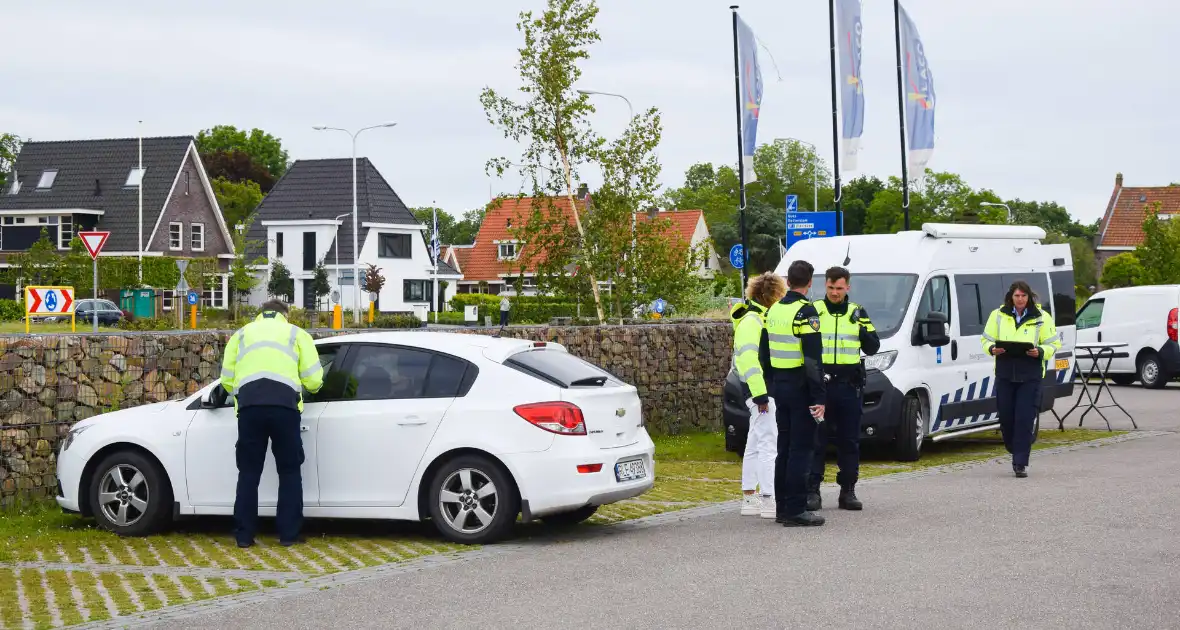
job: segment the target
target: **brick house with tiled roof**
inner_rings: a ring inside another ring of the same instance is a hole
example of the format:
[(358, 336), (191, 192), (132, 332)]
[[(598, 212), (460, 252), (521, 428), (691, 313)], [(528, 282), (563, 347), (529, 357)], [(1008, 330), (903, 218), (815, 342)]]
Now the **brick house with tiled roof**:
[[(37, 241), (43, 228), (62, 253), (68, 250), (71, 239), (81, 230), (101, 230), (111, 232), (101, 255), (136, 257), (142, 240), (143, 256), (170, 256), (178, 258), (217, 258), (220, 263), (220, 281), (209, 285), (203, 298), (207, 307), (224, 308), (227, 304), (227, 271), (234, 252), (233, 243), (192, 136), (142, 138), (142, 169), (140, 173), (140, 140), (135, 138), (28, 142), (23, 145), (4, 190), (0, 192), (0, 266), (7, 266), (7, 254), (26, 251)], [(0, 298), (13, 299), (16, 287), (0, 285)], [(142, 221), (139, 211), (142, 185)], [(171, 296), (165, 299), (165, 308), (169, 308)]]
[(1096, 242), (1096, 261), (1100, 271), (1109, 258), (1123, 252), (1134, 251), (1143, 241), (1142, 223), (1157, 202), (1160, 217), (1169, 220), (1180, 217), (1180, 186), (1128, 187), (1123, 186), (1123, 176), (1120, 172), (1115, 179), (1115, 186), (1105, 212), (1099, 224), (1099, 230)]
[[(459, 293), (484, 293), (497, 294), (506, 290), (516, 276), (523, 275), (524, 294), (533, 294), (535, 268), (526, 270), (521, 274), (517, 258), (521, 245), (512, 233), (512, 226), (518, 225), (533, 213), (533, 197), (511, 197), (500, 199), (490, 205), (473, 245), (448, 247), (444, 259), (464, 276), (459, 282)], [(646, 221), (654, 218), (670, 220), (673, 235), (686, 247), (706, 247), (706, 255), (697, 273), (702, 277), (710, 277), (719, 268), (720, 262), (712, 247), (709, 232), (701, 210), (685, 210), (636, 213), (636, 221)], [(573, 219), (568, 198), (555, 196), (551, 201), (556, 209), (564, 214), (572, 225)], [(593, 212), (593, 201), (583, 187), (576, 198), (580, 212)]]

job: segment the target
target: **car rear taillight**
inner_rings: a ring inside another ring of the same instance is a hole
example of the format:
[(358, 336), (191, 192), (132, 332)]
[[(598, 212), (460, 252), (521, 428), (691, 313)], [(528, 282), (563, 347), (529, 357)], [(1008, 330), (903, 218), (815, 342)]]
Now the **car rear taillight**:
[(583, 414), (580, 408), (568, 402), (545, 402), (516, 406), (513, 411), (532, 424), (544, 430), (563, 435), (587, 435)]
[(1167, 334), (1170, 340), (1174, 342), (1178, 342), (1178, 333), (1180, 333), (1178, 319), (1178, 315), (1180, 315), (1180, 309), (1176, 308), (1172, 308), (1169, 314), (1167, 322)]

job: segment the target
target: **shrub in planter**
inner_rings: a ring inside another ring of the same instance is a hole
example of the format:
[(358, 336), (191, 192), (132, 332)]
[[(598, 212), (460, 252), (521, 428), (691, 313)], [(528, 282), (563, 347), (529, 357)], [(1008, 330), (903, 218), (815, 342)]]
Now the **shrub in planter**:
[(422, 328), (422, 321), (412, 314), (393, 314), (391, 315), (381, 315), (375, 316), (372, 328), (397, 329)]

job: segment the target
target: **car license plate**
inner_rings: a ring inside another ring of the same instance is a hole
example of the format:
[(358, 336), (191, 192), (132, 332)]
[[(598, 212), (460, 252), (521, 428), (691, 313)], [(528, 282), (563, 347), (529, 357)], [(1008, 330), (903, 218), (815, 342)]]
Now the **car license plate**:
[(1069, 364), (1068, 359), (1056, 359), (1056, 370), (1064, 370), (1068, 369)]
[(619, 482), (625, 482), (646, 478), (646, 469), (642, 460), (630, 460), (616, 463), (615, 469), (616, 479)]

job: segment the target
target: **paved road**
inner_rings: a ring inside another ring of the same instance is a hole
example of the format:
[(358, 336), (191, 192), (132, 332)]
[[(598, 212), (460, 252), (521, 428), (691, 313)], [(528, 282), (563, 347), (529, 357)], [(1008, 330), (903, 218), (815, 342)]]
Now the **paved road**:
[[(170, 622), (177, 628), (282, 627), (288, 630), (340, 626), (359, 628), (557, 628), (735, 628), (790, 627), (811, 624), (841, 628), (1046, 628), (1175, 627), (1180, 608), (1180, 433), (1167, 433), (1107, 445), (1033, 457), (1030, 479), (1014, 479), (1007, 464), (987, 463), (950, 472), (867, 480), (861, 494), (869, 509), (859, 514), (827, 510), (829, 525), (814, 530), (787, 529), (730, 511), (647, 528), (622, 529), (608, 535), (588, 536), (576, 533), (557, 539), (516, 543), (502, 551), (480, 552), (469, 559), (252, 604)], [(1115, 393), (1145, 429), (1180, 430), (1180, 392), (1116, 388)]]

